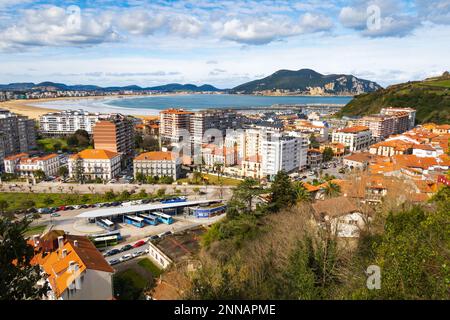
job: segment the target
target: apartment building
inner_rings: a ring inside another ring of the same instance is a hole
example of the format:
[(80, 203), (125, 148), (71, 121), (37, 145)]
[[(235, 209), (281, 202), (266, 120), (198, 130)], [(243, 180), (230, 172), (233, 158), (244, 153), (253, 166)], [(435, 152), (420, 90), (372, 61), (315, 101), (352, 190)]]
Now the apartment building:
[(414, 128), (415, 124), (416, 110), (411, 108), (398, 108), (390, 107), (388, 108), (382, 108), (380, 112), (381, 115), (385, 115), (389, 116), (394, 115), (405, 112), (408, 116), (408, 125), (407, 130), (410, 130)]
[(396, 131), (396, 117), (392, 116), (376, 115), (368, 115), (370, 116), (365, 116), (355, 122), (355, 125), (368, 127), (371, 132), (372, 138), (374, 142), (380, 141), (395, 133)]
[(5, 157), (19, 153), (28, 152), (36, 148), (36, 137), (35, 122), (27, 117), (12, 113), (7, 110), (0, 109), (0, 172), (3, 168), (4, 160)]
[(400, 139), (390, 140), (382, 141), (378, 143), (371, 145), (369, 151), (371, 154), (390, 157), (399, 154), (411, 154), (413, 149), (414, 143), (404, 141)]
[(40, 116), (39, 121), (39, 132), (44, 135), (49, 136), (54, 136), (69, 135), (74, 133), (78, 130), (84, 130), (90, 134), (93, 134), (93, 128), (96, 122), (102, 119), (106, 119), (109, 115), (89, 112), (79, 109), (81, 110), (64, 110), (66, 111), (48, 113)]
[(134, 158), (133, 162), (134, 174), (135, 179), (138, 173), (142, 174), (146, 176), (159, 177), (167, 176), (171, 177), (175, 180), (179, 178), (181, 174), (181, 158), (175, 154), (171, 152), (156, 151), (154, 152), (149, 152), (143, 153)]
[(190, 134), (191, 122), (191, 118), (194, 113), (186, 111), (182, 109), (169, 109), (160, 112), (160, 136), (161, 142), (168, 143), (177, 143), (185, 139), (189, 138)]
[(34, 248), (35, 255), (30, 263), (33, 265), (39, 265), (42, 271), (48, 276), (37, 285), (43, 285), (46, 281), (51, 289), (43, 299), (48, 300), (113, 300), (113, 293), (112, 276), (114, 271), (102, 255), (86, 236), (69, 235), (60, 230), (53, 230), (42, 236), (36, 235), (29, 242)]
[(314, 134), (318, 140), (323, 141), (327, 141), (328, 139), (329, 132), (329, 128), (328, 124), (324, 121), (312, 120), (314, 121), (302, 120), (297, 120), (294, 126), (296, 131), (309, 135)]
[(68, 162), (69, 176), (78, 180), (94, 180), (96, 179), (109, 180), (115, 177), (120, 173), (121, 161), (121, 157), (118, 153), (106, 150), (94, 149), (86, 149), (70, 157)]
[[(191, 115), (190, 130), (192, 137), (192, 141), (194, 145), (201, 145), (205, 143), (211, 143), (219, 139), (223, 140), (227, 129), (232, 128), (236, 128), (237, 122), (236, 124), (237, 113), (232, 110), (204, 110), (202, 111), (198, 111)], [(210, 133), (206, 137), (205, 133)]]
[(120, 114), (115, 114), (110, 116), (107, 120), (100, 120), (93, 126), (93, 132), (94, 148), (96, 149), (105, 150), (120, 154), (123, 159), (128, 159), (134, 155), (134, 124), (128, 117)]
[(270, 178), (277, 174), (280, 171), (291, 172), (296, 170), (300, 170), (303, 164), (306, 164), (306, 158), (302, 159), (304, 154), (303, 149), (305, 145), (303, 138), (294, 134), (294, 133), (290, 135), (285, 133), (262, 130), (261, 135), (261, 155), (262, 173)]
[(204, 161), (205, 165), (209, 167), (214, 168), (215, 165), (220, 164), (224, 166), (232, 166), (236, 164), (235, 151), (233, 147), (219, 146), (213, 144), (209, 144), (202, 147), (202, 154)]
[(352, 152), (364, 150), (368, 148), (371, 142), (371, 132), (369, 128), (365, 126), (356, 126), (352, 127), (348, 127), (343, 129), (337, 130), (332, 134), (332, 143), (342, 143)]
[(26, 153), (21, 153), (15, 155), (9, 156), (4, 159), (5, 172), (13, 174), (17, 174), (23, 176), (33, 176), (36, 171), (40, 170), (44, 172), (45, 176), (53, 176), (57, 175), (60, 167), (60, 162), (58, 154), (50, 154), (45, 156), (39, 157), (31, 157)]
[(315, 169), (320, 168), (321, 165), (323, 161), (323, 155), (321, 151), (317, 149), (309, 149), (307, 152), (307, 164), (311, 169)]

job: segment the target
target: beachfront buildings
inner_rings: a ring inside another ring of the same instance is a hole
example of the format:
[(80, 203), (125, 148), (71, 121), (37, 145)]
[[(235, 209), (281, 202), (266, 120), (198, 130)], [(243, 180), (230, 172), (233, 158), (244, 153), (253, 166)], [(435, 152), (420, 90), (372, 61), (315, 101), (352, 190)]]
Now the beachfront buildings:
[(46, 280), (51, 290), (43, 298), (47, 300), (113, 300), (113, 295), (112, 276), (114, 271), (102, 255), (87, 237), (66, 234), (60, 230), (53, 230), (42, 236), (33, 236), (30, 242), (34, 249), (35, 254), (31, 262), (32, 265), (39, 265), (41, 270), (47, 275), (47, 278), (40, 281), (39, 285), (43, 285)]
[(101, 119), (108, 118), (105, 114), (86, 112), (88, 111), (78, 110), (66, 110), (58, 112), (52, 112), (40, 116), (39, 121), (39, 132), (46, 136), (56, 136), (69, 135), (74, 133), (78, 130), (84, 130), (90, 134), (92, 134), (95, 123)]
[(190, 130), (191, 116), (195, 113), (186, 111), (182, 109), (169, 109), (160, 112), (160, 138), (162, 143), (178, 143), (184, 139), (188, 139), (190, 135)]
[(37, 171), (41, 171), (48, 177), (57, 175), (60, 167), (60, 162), (58, 154), (50, 154), (45, 156), (37, 157), (31, 157), (26, 153), (20, 153), (15, 155), (9, 156), (4, 159), (4, 165), (6, 173), (17, 174), (21, 176), (33, 176)]
[(128, 159), (134, 155), (134, 123), (127, 117), (120, 114), (112, 114), (107, 119), (98, 121), (93, 128), (93, 137), (95, 149), (105, 150), (120, 154), (123, 159)]
[(106, 181), (115, 177), (119, 174), (121, 166), (121, 157), (118, 153), (106, 150), (96, 149), (86, 149), (70, 157), (68, 162), (69, 176), (79, 181), (85, 181), (99, 179)]
[(181, 158), (176, 155), (177, 154), (170, 152), (156, 151), (154, 152), (149, 152), (143, 153), (134, 158), (133, 162), (134, 174), (135, 180), (138, 174), (143, 174), (144, 176), (159, 177), (171, 177), (175, 180), (179, 178), (181, 173)]
[(0, 109), (0, 171), (2, 171), (5, 157), (16, 154), (30, 151), (36, 148), (36, 137), (35, 122), (27, 117), (12, 113), (7, 110)]
[(368, 148), (370, 144), (371, 140), (371, 132), (368, 127), (364, 126), (356, 126), (352, 127), (349, 127), (337, 130), (333, 132), (332, 137), (332, 143), (341, 143), (344, 145), (352, 152), (364, 150)]

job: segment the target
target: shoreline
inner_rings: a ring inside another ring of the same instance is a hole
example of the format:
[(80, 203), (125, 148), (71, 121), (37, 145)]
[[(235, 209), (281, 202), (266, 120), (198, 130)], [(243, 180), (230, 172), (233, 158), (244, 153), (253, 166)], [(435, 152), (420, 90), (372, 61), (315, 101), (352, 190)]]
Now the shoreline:
[[(61, 97), (53, 98), (31, 99), (22, 99), (0, 102), (0, 109), (5, 109), (18, 114), (26, 116), (32, 119), (38, 119), (41, 115), (52, 112), (58, 112), (63, 110), (76, 109), (83, 109), (90, 112), (111, 113), (115, 112), (134, 116), (138, 118), (142, 118), (150, 116), (155, 116), (159, 114), (160, 109), (144, 109), (121, 107), (116, 107), (107, 103), (120, 99), (130, 99), (154, 97), (179, 96), (187, 95), (188, 93), (169, 93), (167, 94), (143, 95), (113, 95), (78, 97)], [(53, 105), (60, 100), (65, 107), (53, 107)], [(293, 95), (279, 96), (272, 96), (273, 97), (299, 97)], [(314, 96), (310, 95), (306, 96), (302, 97), (333, 97), (331, 96)], [(256, 110), (256, 106), (251, 108), (244, 108), (241, 110)], [(257, 97), (270, 97), (266, 95), (249, 95)], [(190, 93), (188, 95), (195, 94), (201, 95), (201, 93)], [(239, 94), (232, 94), (236, 96), (242, 96)], [(70, 103), (76, 104), (70, 107)], [(342, 96), (332, 96), (335, 97), (344, 97)], [(94, 108), (97, 110), (92, 110)]]

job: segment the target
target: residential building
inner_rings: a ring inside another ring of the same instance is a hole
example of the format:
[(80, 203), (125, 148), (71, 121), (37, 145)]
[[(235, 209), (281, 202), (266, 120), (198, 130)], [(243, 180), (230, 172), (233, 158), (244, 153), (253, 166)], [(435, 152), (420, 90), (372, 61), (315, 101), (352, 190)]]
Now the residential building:
[(302, 158), (305, 155), (304, 150), (305, 145), (304, 138), (295, 133), (287, 134), (288, 133), (275, 132), (267, 130), (262, 130), (261, 135), (261, 143), (262, 171), (265, 176), (272, 177), (280, 171), (290, 172), (301, 169), (304, 163), (306, 166), (306, 159)]
[(259, 154), (254, 156), (248, 157), (243, 160), (242, 161), (240, 165), (240, 176), (245, 177), (247, 177), (255, 179), (261, 179), (265, 178), (265, 176), (262, 170), (262, 158)]
[(334, 131), (332, 135), (332, 143), (342, 143), (352, 152), (364, 150), (368, 148), (370, 144), (371, 140), (371, 132), (368, 127), (364, 126), (356, 126), (352, 127), (349, 127), (342, 129)]
[(324, 121), (312, 120), (314, 121), (302, 120), (297, 120), (294, 126), (296, 131), (306, 134), (310, 135), (314, 135), (319, 141), (327, 141), (328, 139), (329, 132), (329, 128), (328, 124)]
[(315, 169), (320, 168), (321, 165), (323, 161), (323, 155), (321, 151), (317, 149), (309, 149), (307, 152), (307, 164), (311, 169)]
[(117, 153), (121, 155), (123, 159), (128, 159), (134, 155), (134, 123), (126, 116), (118, 114), (115, 114), (110, 116), (107, 120), (101, 120), (96, 123), (93, 128), (93, 137), (95, 149), (105, 150)]
[(26, 153), (20, 153), (20, 154), (9, 156), (5, 158), (4, 162), (5, 168), (5, 172), (14, 174), (18, 174), (22, 176), (33, 176), (36, 171), (40, 170), (44, 172), (45, 176), (53, 176), (57, 175), (60, 167), (60, 162), (58, 154), (50, 154), (45, 156), (37, 157), (31, 157)]
[(408, 116), (408, 125), (407, 130), (410, 130), (414, 128), (415, 124), (416, 110), (411, 108), (396, 108), (390, 107), (388, 108), (382, 108), (380, 112), (381, 115), (385, 115), (389, 116), (391, 115), (395, 115), (402, 112), (406, 112)]
[(388, 140), (379, 142), (370, 146), (369, 152), (372, 154), (389, 157), (398, 154), (411, 154), (413, 150), (414, 143), (398, 139), (399, 140)]
[(366, 152), (361, 152), (359, 153), (355, 153), (348, 155), (343, 158), (343, 165), (349, 168), (354, 169), (352, 168), (365, 169), (371, 163), (377, 161), (375, 160), (381, 158), (376, 155)]
[(156, 151), (150, 152), (143, 153), (134, 158), (133, 162), (134, 174), (135, 179), (139, 173), (143, 174), (144, 176), (161, 177), (166, 176), (171, 177), (175, 180), (179, 178), (181, 173), (181, 158), (177, 156), (171, 152)]
[(189, 139), (190, 135), (191, 122), (191, 118), (194, 113), (186, 111), (182, 109), (169, 109), (160, 112), (160, 138), (162, 142), (167, 143), (177, 143), (185, 139)]
[(93, 134), (93, 128), (96, 122), (102, 119), (106, 119), (109, 115), (89, 112), (79, 109), (81, 110), (66, 110), (59, 112), (48, 113), (40, 116), (39, 121), (39, 132), (44, 135), (49, 136), (54, 136), (69, 135), (74, 133), (78, 130), (85, 130), (89, 134)]
[(215, 165), (220, 164), (224, 166), (232, 166), (236, 164), (235, 152), (234, 147), (218, 146), (213, 144), (209, 144), (202, 147), (202, 154), (205, 165), (209, 167), (214, 168)]
[(27, 117), (12, 113), (7, 110), (0, 109), (0, 172), (3, 168), (4, 160), (5, 157), (16, 154), (30, 151), (36, 148), (36, 137), (35, 122)]
[(200, 146), (206, 143), (206, 144), (214, 142), (218, 145), (223, 139), (227, 129), (234, 128), (236, 129), (237, 123), (236, 124), (237, 113), (232, 110), (204, 110), (202, 111), (197, 111), (191, 115), (190, 124), (190, 132), (192, 136), (192, 141), (194, 145)]
[(48, 283), (50, 290), (44, 299), (53, 300), (113, 300), (113, 293), (112, 276), (114, 271), (102, 255), (87, 237), (65, 234), (64, 231), (57, 230), (53, 230), (40, 237), (38, 235), (34, 236), (30, 243), (34, 247), (35, 255), (31, 262), (34, 265), (39, 265), (42, 271), (47, 275), (47, 279), (42, 281), (38, 284), (44, 285), (43, 281)]
[(326, 148), (331, 148), (333, 152), (333, 156), (336, 157), (340, 157), (344, 156), (346, 151), (345, 149), (345, 145), (341, 143), (326, 143), (324, 144), (320, 144), (319, 149), (322, 153)]
[(121, 157), (118, 153), (106, 150), (94, 149), (86, 149), (70, 157), (68, 162), (69, 172), (69, 176), (78, 180), (83, 180), (81, 181), (100, 179), (105, 180), (109, 180), (115, 177), (120, 173), (121, 161)]
[(396, 128), (395, 127), (396, 121), (394, 116), (374, 115), (365, 116), (360, 119), (356, 120), (356, 125), (368, 127), (371, 132), (373, 141), (378, 141), (382, 140), (396, 132)]

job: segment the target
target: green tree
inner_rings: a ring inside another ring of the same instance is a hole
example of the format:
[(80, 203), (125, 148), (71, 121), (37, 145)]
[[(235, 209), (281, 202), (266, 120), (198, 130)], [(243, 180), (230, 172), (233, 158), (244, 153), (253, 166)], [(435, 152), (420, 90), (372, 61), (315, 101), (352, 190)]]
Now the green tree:
[(2, 199), (0, 201), (0, 211), (2, 214), (6, 214), (5, 213), (9, 206), (9, 204), (6, 200)]
[(28, 199), (29, 200), (24, 200), (21, 204), (21, 208), (24, 209), (28, 209), (36, 206), (36, 205), (35, 201)]
[(109, 191), (105, 192), (105, 197), (107, 201), (111, 201), (115, 199), (116, 196), (113, 190), (111, 188)]
[(141, 189), (138, 195), (140, 198), (146, 198), (148, 196), (145, 190), (146, 189)]
[(310, 148), (314, 149), (318, 149), (320, 147), (320, 143), (319, 142), (315, 136), (314, 134), (311, 134), (309, 141), (310, 139)]
[(120, 197), (122, 200), (126, 200), (130, 199), (131, 195), (129, 191), (127, 190), (123, 190), (120, 196)]
[(276, 175), (273, 182), (271, 186), (271, 200), (269, 206), (270, 211), (275, 212), (279, 211), (283, 208), (289, 207), (293, 205), (297, 202), (297, 193), (296, 189), (292, 183), (290, 178), (285, 171), (279, 171)]
[(334, 155), (333, 149), (329, 147), (325, 147), (322, 153), (324, 163), (325, 162), (327, 162), (333, 159)]
[(33, 174), (36, 179), (40, 180), (44, 179), (46, 175), (45, 174), (43, 170), (39, 169), (35, 171), (34, 170)]
[(262, 192), (262, 189), (259, 183), (255, 179), (247, 178), (241, 182), (234, 188), (233, 193), (231, 200), (228, 204), (227, 211), (227, 215), (231, 217), (237, 215), (241, 213), (249, 213), (252, 211), (253, 201), (254, 197)]
[(173, 177), (169, 176), (162, 176), (164, 177), (160, 177), (159, 182), (163, 184), (172, 184), (174, 181)]
[(44, 206), (45, 204), (47, 207), (54, 203), (54, 201), (51, 197), (47, 196), (43, 199)]
[(161, 197), (165, 195), (166, 194), (166, 190), (165, 188), (161, 188), (159, 189), (158, 189), (156, 193), (157, 197)]
[(325, 195), (327, 198), (331, 198), (339, 196), (341, 192), (341, 189), (339, 185), (337, 184), (332, 182), (328, 182), (324, 190)]
[(61, 166), (58, 170), (58, 174), (62, 177), (67, 177), (69, 173), (69, 171), (67, 167), (68, 166)]
[(311, 198), (311, 194), (308, 191), (304, 186), (302, 182), (298, 182), (294, 184), (295, 191), (296, 193), (296, 197), (297, 201), (302, 202), (308, 202), (312, 200)]
[(142, 146), (143, 149), (147, 151), (158, 151), (159, 149), (159, 140), (154, 137), (150, 135), (147, 135), (143, 137)]
[(139, 173), (136, 173), (136, 181), (140, 182), (141, 183), (145, 183), (147, 181), (147, 177), (141, 172), (137, 172)]
[(37, 284), (42, 278), (39, 265), (31, 265), (31, 261), (34, 255), (34, 248), (28, 244), (24, 238), (24, 234), (29, 227), (30, 221), (24, 220), (13, 221), (4, 217), (0, 217), (0, 289), (0, 300), (34, 300), (42, 298), (48, 292), (49, 288), (47, 283), (43, 281), (41, 286)]

